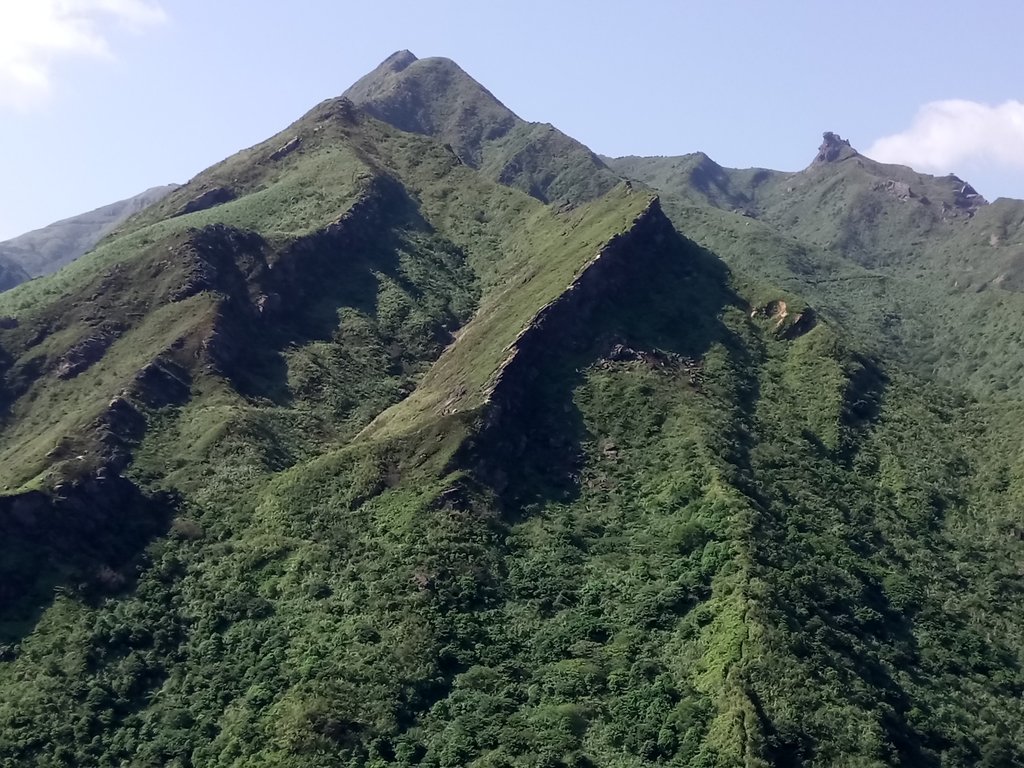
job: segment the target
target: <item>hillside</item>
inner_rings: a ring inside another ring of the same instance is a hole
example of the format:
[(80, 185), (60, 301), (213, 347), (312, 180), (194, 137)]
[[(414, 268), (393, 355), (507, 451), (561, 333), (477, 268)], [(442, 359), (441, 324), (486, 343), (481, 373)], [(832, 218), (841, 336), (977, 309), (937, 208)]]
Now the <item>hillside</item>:
[[(962, 257), (948, 244), (1001, 223), (1000, 247), (1015, 248), (1016, 202), (999, 201), (927, 220), (871, 180), (879, 173), (903, 179), (941, 209), (954, 183), (874, 165), (843, 145), (799, 174), (727, 171), (702, 157), (604, 162), (569, 138), (523, 123), (451, 62), (399, 52), (340, 97), (325, 101), (278, 134), (215, 165), (149, 207), (64, 270), (0, 294), (0, 765), (277, 766), (998, 766), (1024, 762), (1024, 631), (1021, 410), (1017, 389), (933, 372), (912, 349), (910, 332), (947, 334), (946, 318), (911, 314), (919, 306), (968, 307), (981, 294), (1014, 295), (1009, 285), (941, 293), (917, 273)], [(1008, 373), (1011, 329), (987, 324), (974, 334), (1007, 341), (988, 368), (970, 345), (949, 351), (955, 364)], [(877, 194), (891, 238), (880, 244), (851, 196)], [(884, 324), (874, 314), (885, 301), (905, 315)], [(837, 246), (836, 231), (861, 233)], [(513, 155), (530, 161), (505, 174)]]
[[(175, 189), (177, 185), (170, 185), (150, 189), (131, 198), (107, 205), (90, 212), (59, 221), (42, 228), (0, 243), (0, 260), (9, 262), (19, 267), (26, 277), (36, 277), (52, 273), (84, 254), (131, 216), (147, 207)], [(5, 284), (0, 281), (0, 291), (11, 287), (22, 279)]]
[[(608, 159), (617, 172), (646, 182), (663, 194), (667, 211), (677, 226), (739, 267), (767, 277), (795, 291), (857, 332), (860, 340), (931, 378), (939, 378), (981, 396), (1022, 396), (1019, 320), (1024, 309), (1021, 293), (1021, 267), (1024, 257), (1024, 201), (1001, 199), (989, 204), (966, 182), (954, 176), (934, 177), (903, 167), (878, 163), (860, 154), (835, 134), (829, 133), (808, 168), (794, 174), (759, 169), (727, 170), (701, 154), (680, 157)], [(746, 249), (751, 241), (769, 249), (773, 258), (754, 262)]]
[(30, 275), (16, 262), (6, 258), (0, 257), (0, 291), (4, 291), (30, 279)]

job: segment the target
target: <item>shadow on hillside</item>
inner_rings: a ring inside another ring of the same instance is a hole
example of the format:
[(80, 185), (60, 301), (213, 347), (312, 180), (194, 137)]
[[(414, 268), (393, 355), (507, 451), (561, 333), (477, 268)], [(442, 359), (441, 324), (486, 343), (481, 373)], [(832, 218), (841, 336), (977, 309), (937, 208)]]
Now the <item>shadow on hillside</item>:
[(147, 496), (132, 481), (116, 476), (101, 480), (91, 478), (71, 483), (55, 498), (36, 491), (0, 499), (0, 661), (10, 661), (16, 653), (16, 644), (33, 630), (38, 620), (59, 594), (80, 600), (91, 601), (132, 589), (138, 576), (140, 560), (146, 547), (156, 538), (166, 533), (175, 508), (175, 500), (167, 495)]
[[(446, 279), (445, 269), (461, 270), (463, 255), (452, 250), (439, 255), (419, 249), (413, 239), (432, 236), (434, 232), (406, 191), (396, 182), (384, 180), (333, 225), (285, 245), (273, 259), (273, 264), (255, 279), (260, 296), (255, 307), (248, 300), (232, 302), (225, 323), (234, 353), (225, 371), (239, 392), (287, 407), (303, 394), (290, 390), (287, 352), (317, 341), (353, 346), (363, 345), (364, 359), (372, 359), (375, 367), (357, 372), (364, 379), (381, 379), (438, 355), (450, 337), (445, 329), (460, 324), (444, 302), (426, 294)], [(397, 306), (379, 306), (385, 288), (400, 296)], [(430, 305), (434, 314), (425, 323), (413, 317), (414, 309)], [(342, 315), (348, 309), (361, 318), (356, 329), (345, 327)], [(417, 262), (410, 275), (409, 261)], [(233, 295), (247, 296), (244, 288)]]
[[(607, 358), (614, 349), (627, 348), (641, 359), (659, 355), (698, 363), (715, 343), (722, 343), (732, 354), (745, 355), (745, 349), (720, 318), (727, 306), (746, 306), (730, 287), (728, 270), (717, 257), (678, 234), (662, 219), (633, 233), (618, 247), (624, 250), (611, 258), (621, 266), (594, 279), (604, 284), (585, 286), (571, 292), (572, 300), (548, 314), (527, 347), (520, 346), (518, 366), (522, 373), (506, 388), (491, 417), (469, 449), (468, 460), (504, 502), (507, 514), (518, 515), (524, 507), (549, 501), (571, 501), (579, 495), (584, 456), (583, 443), (599, 436), (589, 434), (572, 396), (589, 368)], [(741, 390), (740, 397), (751, 402), (739, 406), (751, 405), (757, 392)]]

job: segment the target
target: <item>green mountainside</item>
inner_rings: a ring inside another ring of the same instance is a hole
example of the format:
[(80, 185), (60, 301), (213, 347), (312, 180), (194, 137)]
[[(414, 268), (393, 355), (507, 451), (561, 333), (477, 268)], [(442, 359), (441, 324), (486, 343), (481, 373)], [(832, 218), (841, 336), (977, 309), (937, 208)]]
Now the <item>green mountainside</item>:
[(397, 53), (340, 97), (326, 101), (277, 135), (214, 166), (127, 221), (83, 259), (0, 295), (0, 766), (1004, 766), (1024, 762), (1024, 464), (1016, 276), (1024, 202), (983, 202), (966, 184), (875, 164), (832, 135), (809, 168), (797, 174), (723, 169), (705, 157), (602, 160), (553, 128), (524, 123), (450, 61)]
[(0, 243), (0, 265), (8, 261), (19, 268), (21, 279), (5, 280), (5, 275), (0, 271), (0, 290), (4, 290), (32, 277), (51, 274), (90, 250), (105, 237), (130, 217), (157, 201), (177, 187), (177, 184), (149, 189), (131, 198), (107, 205), (90, 212), (69, 218)]
[[(667, 212), (677, 226), (737, 266), (765, 276), (799, 293), (822, 310), (842, 319), (848, 330), (859, 328), (861, 341), (885, 351), (924, 375), (985, 396), (1001, 393), (1023, 396), (1020, 319), (1024, 310), (1024, 201), (1001, 199), (989, 204), (967, 183), (955, 176), (931, 177), (901, 166), (879, 164), (859, 154), (835, 134), (829, 132), (810, 167), (794, 174), (758, 169), (736, 170), (723, 168), (702, 154), (681, 157), (608, 159), (617, 172), (642, 180), (662, 192)], [(769, 243), (777, 254), (768, 265), (762, 256), (751, 262), (752, 243)]]

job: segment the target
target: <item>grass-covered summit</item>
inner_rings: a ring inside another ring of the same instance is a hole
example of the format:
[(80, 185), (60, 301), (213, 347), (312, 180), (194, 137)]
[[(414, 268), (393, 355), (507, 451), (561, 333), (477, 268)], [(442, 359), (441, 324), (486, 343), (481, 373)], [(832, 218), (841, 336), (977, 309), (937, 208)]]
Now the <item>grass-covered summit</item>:
[[(1019, 503), (1023, 489), (1014, 394), (931, 375), (899, 327), (884, 338), (862, 295), (901, 299), (917, 252), (821, 245), (843, 215), (860, 225), (850, 194), (881, 194), (875, 222), (908, 216), (899, 195), (872, 186), (877, 167), (844, 146), (789, 179), (716, 169), (710, 160), (629, 161), (624, 180), (570, 138), (520, 121), (450, 61), (400, 54), (275, 136), (199, 174), (62, 271), (0, 295), (0, 765), (281, 766), (1011, 765), (1024, 760)], [(976, 226), (999, 202), (919, 226), (906, 237)], [(947, 185), (883, 168), (941, 203)], [(856, 279), (881, 286), (877, 295), (851, 291)], [(900, 319), (940, 332), (927, 315)], [(826, 291), (825, 273), (847, 284)]]
[(450, 59), (437, 57), (419, 60), (410, 51), (399, 51), (348, 89), (344, 95), (374, 116), (402, 130), (431, 136), (449, 145), (461, 160), (499, 183), (515, 187), (544, 202), (576, 201), (598, 197), (618, 183), (619, 178), (587, 147), (548, 124), (526, 122), (517, 116)]

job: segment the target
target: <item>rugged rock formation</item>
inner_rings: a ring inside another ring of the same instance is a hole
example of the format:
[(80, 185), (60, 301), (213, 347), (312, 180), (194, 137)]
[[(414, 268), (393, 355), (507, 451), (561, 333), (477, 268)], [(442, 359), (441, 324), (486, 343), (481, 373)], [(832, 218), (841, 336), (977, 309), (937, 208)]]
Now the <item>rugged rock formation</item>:
[(814, 328), (817, 324), (817, 317), (813, 309), (807, 308), (803, 312), (793, 315), (789, 322), (780, 328), (779, 333), (780, 337), (787, 340), (793, 340), (805, 334)]
[(104, 354), (118, 336), (114, 331), (108, 331), (99, 334), (90, 336), (76, 344), (63, 356), (56, 370), (57, 377), (63, 379), (73, 378), (87, 369), (102, 358)]
[(853, 149), (849, 141), (844, 139), (836, 133), (830, 132), (823, 132), (823, 141), (813, 162), (816, 164), (837, 162), (843, 160), (856, 156), (857, 152)]
[(950, 180), (959, 186), (955, 193), (954, 203), (958, 209), (972, 212), (979, 207), (987, 204), (986, 199), (977, 192), (970, 184), (955, 176), (951, 175)]
[[(482, 423), (469, 449), (478, 455), (477, 465), (480, 476), (500, 493), (508, 484), (512, 473), (530, 472), (529, 466), (544, 463), (544, 473), (572, 478), (578, 457), (574, 442), (578, 438), (573, 429), (553, 429), (541, 413), (557, 405), (545, 401), (547, 388), (540, 377), (553, 375), (572, 376), (572, 359), (581, 364), (598, 360), (618, 343), (620, 357), (634, 355), (657, 364), (657, 354), (631, 351), (625, 343), (605, 337), (606, 311), (610, 297), (619, 297), (630, 292), (644, 292), (664, 255), (663, 245), (678, 237), (663, 213), (655, 197), (623, 232), (610, 239), (558, 297), (545, 305), (508, 346), (504, 358), (485, 392)], [(691, 383), (699, 383), (695, 374)]]
[(911, 199), (917, 197), (908, 183), (891, 179), (879, 184), (877, 188), (883, 189), (894, 197), (902, 201), (906, 201)]
[(235, 191), (228, 187), (217, 187), (204, 191), (184, 204), (174, 215), (179, 216), (209, 209), (228, 202), (235, 199), (236, 195)]
[(593, 342), (593, 312), (600, 298), (616, 291), (633, 276), (644, 271), (646, 265), (640, 262), (647, 254), (643, 248), (632, 248), (639, 241), (649, 239), (654, 245), (675, 233), (661, 211), (659, 199), (655, 197), (625, 232), (612, 238), (582, 270), (563, 293), (539, 310), (530, 324), (520, 332), (507, 349), (506, 355), (485, 394), (489, 423), (496, 423), (515, 410), (518, 397), (541, 368), (541, 359), (549, 357), (555, 349), (562, 355)]
[(183, 241), (169, 250), (172, 258), (187, 265), (187, 275), (184, 281), (172, 290), (169, 299), (173, 301), (181, 301), (204, 291), (240, 289), (239, 296), (245, 296), (248, 290), (245, 283), (246, 278), (259, 278), (266, 270), (266, 243), (259, 235), (224, 225), (211, 225), (198, 230), (191, 230)]
[(298, 149), (302, 142), (301, 136), (296, 136), (271, 154), (268, 160), (275, 161), (282, 159)]

